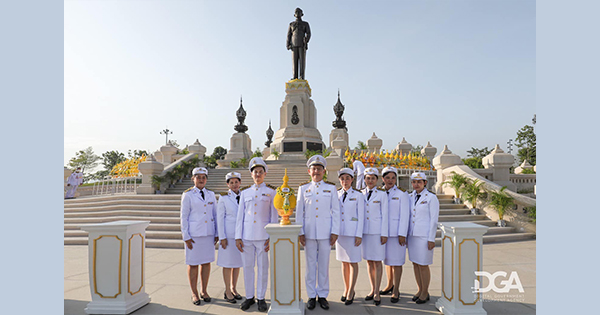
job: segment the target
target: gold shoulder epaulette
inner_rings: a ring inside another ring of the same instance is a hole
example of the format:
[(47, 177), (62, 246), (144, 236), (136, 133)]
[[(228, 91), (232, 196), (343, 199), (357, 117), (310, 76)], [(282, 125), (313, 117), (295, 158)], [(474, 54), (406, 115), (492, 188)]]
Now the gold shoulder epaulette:
[(310, 183), (312, 181), (305, 181), (307, 182), (300, 183), (299, 186), (302, 186)]
[(242, 191), (251, 187), (253, 185), (250, 185), (240, 188), (240, 191)]
[(272, 186), (274, 185), (266, 184), (266, 186), (272, 189), (277, 190), (277, 187)]
[(228, 195), (228, 191), (226, 192), (221, 192), (220, 195), (223, 196), (224, 196)]
[(429, 191), (431, 194), (436, 195), (436, 193), (431, 191)]
[(406, 192), (406, 189), (400, 188), (402, 187), (398, 187), (398, 189), (404, 192)]
[(343, 187), (339, 187), (341, 188), (337, 189), (338, 191), (343, 189)]
[(379, 186), (381, 187), (377, 187), (377, 189), (383, 191), (387, 191), (385, 188), (385, 186)]
[(189, 188), (184, 191), (184, 193), (189, 191), (193, 189), (195, 186), (193, 186)]
[(333, 185), (335, 186), (336, 184), (332, 182), (328, 181), (323, 181), (328, 184)]

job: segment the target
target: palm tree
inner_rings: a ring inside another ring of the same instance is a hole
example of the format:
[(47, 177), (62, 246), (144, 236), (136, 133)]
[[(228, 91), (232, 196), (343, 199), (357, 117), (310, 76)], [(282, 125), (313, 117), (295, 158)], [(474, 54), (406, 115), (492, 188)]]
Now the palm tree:
[(510, 210), (514, 203), (514, 198), (510, 196), (505, 192), (506, 186), (503, 186), (498, 192), (494, 191), (491, 192), (491, 200), (490, 205), (498, 212), (499, 218), (498, 225), (503, 227), (507, 225), (506, 224), (503, 218), (506, 213)]
[[(484, 188), (482, 187), (484, 183), (477, 179), (473, 181), (469, 180), (465, 186), (462, 194), (465, 198), (465, 199), (471, 203), (472, 211), (474, 214), (478, 210), (477, 205), (477, 201), (483, 197), (486, 192)], [(472, 210), (475, 209), (475, 211)]]
[(468, 182), (468, 178), (464, 175), (458, 174), (457, 173), (453, 171), (450, 180), (445, 181), (441, 184), (449, 185), (455, 191), (455, 195), (456, 199), (460, 199), (462, 194), (465, 187)]

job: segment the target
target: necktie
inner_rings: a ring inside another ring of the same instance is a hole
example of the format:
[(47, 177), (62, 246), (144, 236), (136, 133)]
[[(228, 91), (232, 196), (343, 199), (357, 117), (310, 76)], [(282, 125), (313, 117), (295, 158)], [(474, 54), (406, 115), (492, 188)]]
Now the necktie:
[(238, 196), (236, 196), (237, 203), (239, 204), (240, 198), (239, 194)]
[(415, 201), (415, 205), (416, 205), (421, 195), (419, 194), (417, 194), (417, 197)]
[(371, 196), (372, 192), (372, 190), (369, 190), (367, 197), (367, 200), (369, 200)]
[(200, 192), (203, 200), (204, 199), (205, 199), (204, 193), (201, 189)]
[(343, 195), (343, 202), (344, 202), (347, 196), (347, 191), (345, 191)]
[(387, 195), (389, 195), (389, 191), (386, 191)]

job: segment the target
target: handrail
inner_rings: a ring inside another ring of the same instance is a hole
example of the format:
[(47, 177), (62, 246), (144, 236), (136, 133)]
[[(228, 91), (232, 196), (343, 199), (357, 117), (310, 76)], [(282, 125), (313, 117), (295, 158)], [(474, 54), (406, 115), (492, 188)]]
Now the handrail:
[(92, 190), (92, 195), (96, 195), (129, 194), (135, 194), (138, 186), (137, 180), (142, 178), (142, 173), (134, 176), (116, 178), (110, 175), (106, 176), (101, 180), (94, 183)]

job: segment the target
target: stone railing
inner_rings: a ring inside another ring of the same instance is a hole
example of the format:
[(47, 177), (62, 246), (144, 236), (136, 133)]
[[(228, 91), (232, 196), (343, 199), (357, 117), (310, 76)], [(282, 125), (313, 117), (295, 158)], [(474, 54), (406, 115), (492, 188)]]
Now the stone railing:
[[(102, 195), (125, 194), (135, 194), (137, 188), (141, 182), (142, 174), (138, 174), (140, 175), (135, 176), (116, 178), (111, 176), (107, 176), (103, 179), (94, 183), (92, 190), (91, 195)], [(140, 179), (140, 183), (136, 182)]]
[[(536, 225), (524, 213), (524, 208), (535, 207), (537, 200), (509, 190), (504, 190), (508, 195), (513, 198), (516, 207), (504, 215), (504, 218), (510, 225), (526, 231), (535, 233), (536, 229)], [(479, 173), (464, 165), (456, 165), (444, 169), (443, 173), (446, 178), (450, 178), (454, 172), (458, 174), (463, 175), (472, 180), (477, 179), (484, 183), (485, 189), (489, 191), (500, 191), (502, 187), (480, 175)], [(489, 218), (495, 221), (499, 219), (497, 212), (493, 208), (486, 204), (481, 210), (484, 211)], [(454, 190), (449, 185), (440, 185), (443, 194), (455, 194)]]
[(514, 183), (517, 187), (517, 192), (527, 192), (529, 193), (534, 191), (534, 187), (536, 184), (536, 174), (511, 174), (510, 177), (510, 181)]

